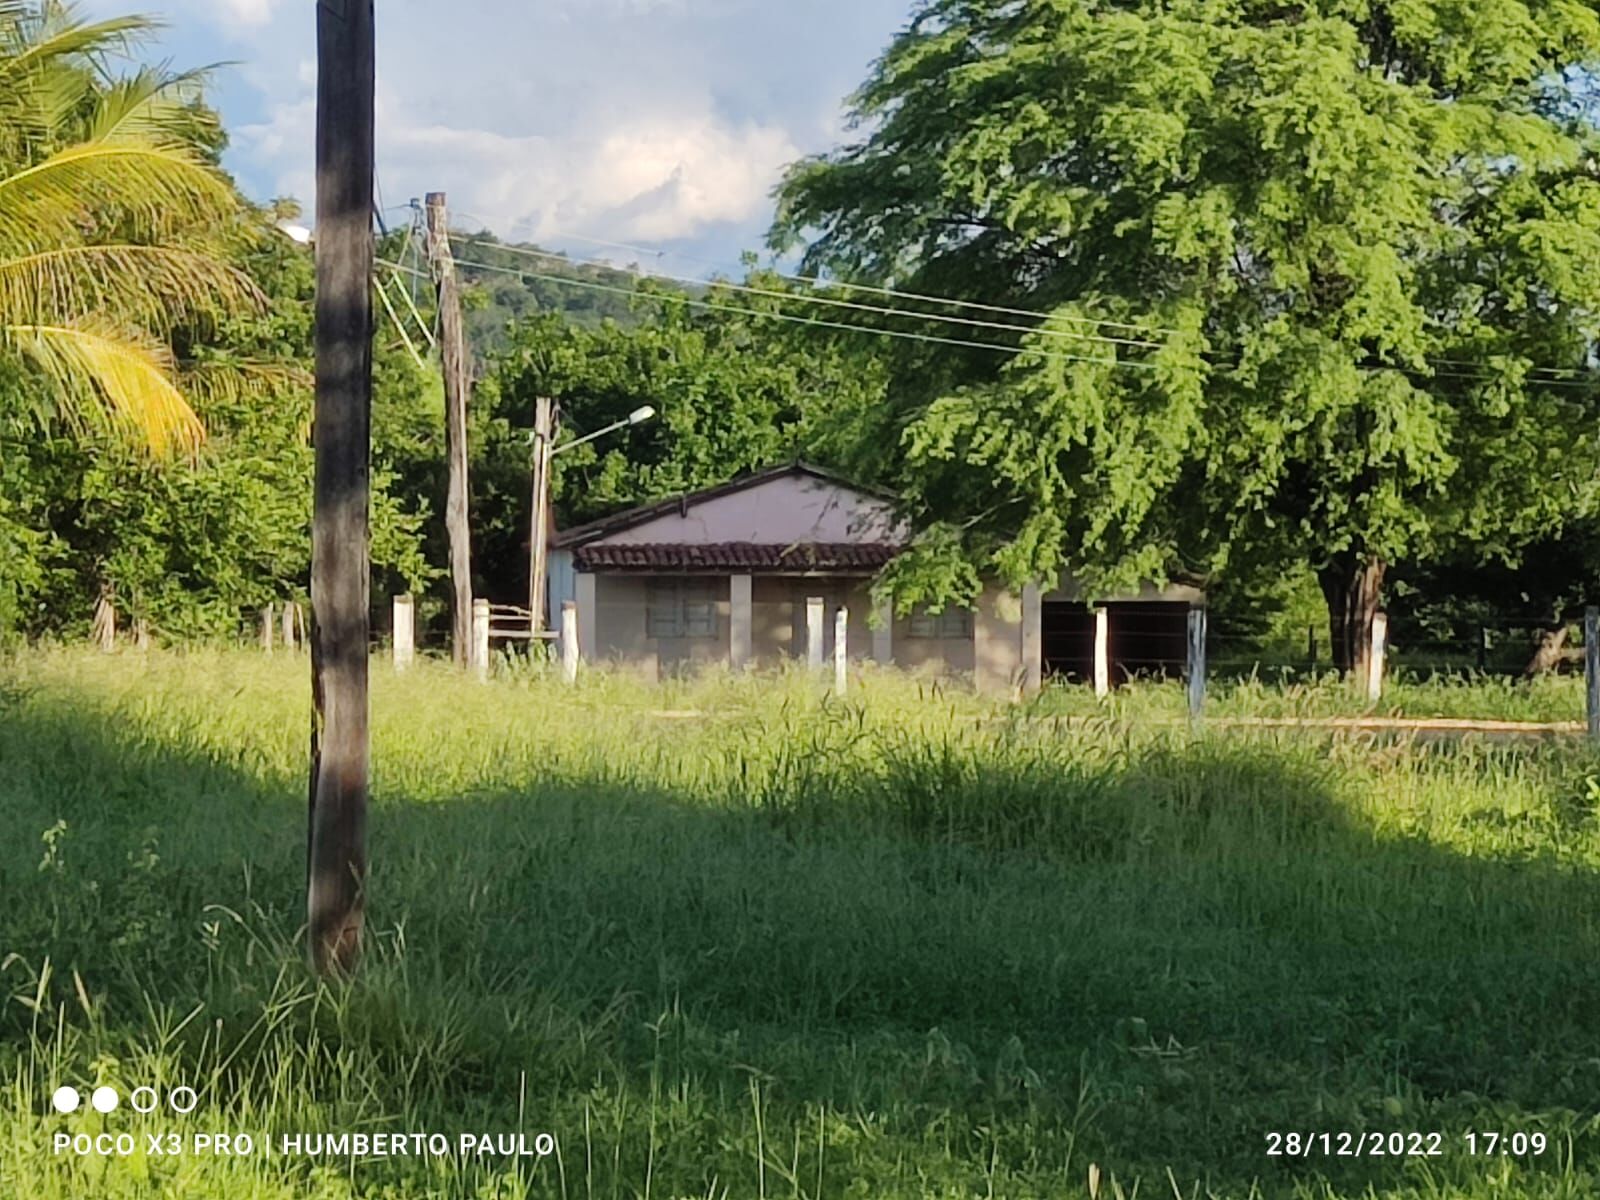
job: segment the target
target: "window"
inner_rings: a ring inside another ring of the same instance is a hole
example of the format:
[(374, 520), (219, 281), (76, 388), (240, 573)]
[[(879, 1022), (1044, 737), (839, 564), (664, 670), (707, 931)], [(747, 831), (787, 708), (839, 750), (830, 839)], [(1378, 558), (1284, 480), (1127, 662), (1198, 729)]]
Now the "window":
[(646, 636), (653, 638), (709, 638), (717, 635), (717, 590), (714, 582), (688, 579), (675, 580), (665, 579), (650, 582), (647, 591)]
[(942, 612), (934, 614), (921, 607), (915, 610), (909, 620), (908, 636), (913, 638), (946, 639), (956, 640), (973, 637), (972, 611), (948, 605)]

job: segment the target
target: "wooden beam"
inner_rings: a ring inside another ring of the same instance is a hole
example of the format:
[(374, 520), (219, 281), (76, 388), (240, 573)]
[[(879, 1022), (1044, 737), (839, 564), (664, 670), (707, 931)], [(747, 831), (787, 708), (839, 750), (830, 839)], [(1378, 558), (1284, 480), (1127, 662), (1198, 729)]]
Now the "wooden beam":
[(426, 195), (427, 255), (436, 286), (440, 328), (441, 356), (445, 394), (448, 476), (445, 520), (449, 545), (452, 604), (452, 654), (459, 667), (470, 663), (472, 640), (472, 609), (467, 416), (472, 385), (457, 274), (449, 242), (447, 198), (441, 191)]
[(317, 167), (315, 468), (312, 577), (312, 638), (313, 715), (308, 862), (308, 944), (313, 967), (324, 975), (348, 975), (358, 963), (363, 926), (369, 757), (368, 654), (370, 440), (373, 240), (375, 46), (373, 0), (321, 0), (317, 7), (318, 83), (316, 146)]

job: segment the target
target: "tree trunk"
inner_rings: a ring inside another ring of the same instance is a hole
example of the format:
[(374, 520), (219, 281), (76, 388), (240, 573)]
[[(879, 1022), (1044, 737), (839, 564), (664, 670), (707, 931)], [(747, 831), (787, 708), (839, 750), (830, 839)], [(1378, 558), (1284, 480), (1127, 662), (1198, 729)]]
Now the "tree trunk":
[(1386, 566), (1381, 560), (1346, 552), (1335, 557), (1316, 572), (1329, 612), (1330, 648), (1335, 668), (1342, 674), (1354, 672), (1357, 678), (1365, 678), (1370, 655), (1373, 618), (1379, 610), (1382, 584)]
[(1566, 660), (1565, 648), (1569, 633), (1569, 626), (1563, 623), (1539, 630), (1535, 650), (1523, 673), (1525, 678), (1532, 678), (1555, 671)]

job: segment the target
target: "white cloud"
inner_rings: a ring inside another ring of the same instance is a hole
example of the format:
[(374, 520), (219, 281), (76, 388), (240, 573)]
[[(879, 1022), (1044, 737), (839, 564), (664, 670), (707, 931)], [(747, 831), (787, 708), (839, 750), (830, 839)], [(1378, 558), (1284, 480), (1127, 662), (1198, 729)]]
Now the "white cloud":
[(229, 21), (251, 27), (263, 25), (271, 18), (278, 4), (278, 0), (223, 0), (221, 7), (223, 14)]

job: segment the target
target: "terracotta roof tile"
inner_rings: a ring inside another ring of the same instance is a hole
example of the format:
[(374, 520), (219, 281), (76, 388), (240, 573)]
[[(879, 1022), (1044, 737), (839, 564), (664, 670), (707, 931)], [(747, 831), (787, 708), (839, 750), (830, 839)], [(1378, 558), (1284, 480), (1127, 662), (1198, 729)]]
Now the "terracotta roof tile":
[(901, 550), (897, 545), (876, 543), (819, 543), (773, 544), (734, 542), (703, 544), (592, 544), (575, 548), (574, 555), (579, 570), (646, 570), (650, 571), (784, 573), (820, 571), (877, 572)]

